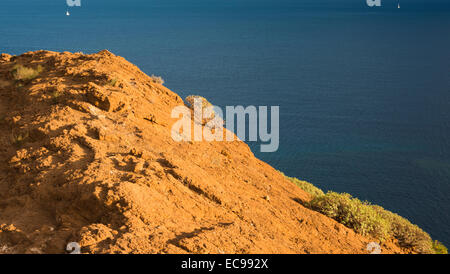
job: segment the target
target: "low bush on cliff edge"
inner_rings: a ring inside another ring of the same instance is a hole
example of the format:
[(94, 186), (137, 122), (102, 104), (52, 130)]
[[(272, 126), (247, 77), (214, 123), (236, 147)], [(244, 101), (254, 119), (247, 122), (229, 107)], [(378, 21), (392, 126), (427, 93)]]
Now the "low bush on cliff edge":
[(436, 255), (437, 254), (448, 254), (448, 250), (443, 244), (436, 240), (433, 243), (433, 249)]
[(399, 245), (402, 247), (407, 248), (419, 253), (436, 253), (433, 250), (432, 241), (430, 236), (416, 225), (413, 224), (406, 219), (396, 214), (386, 210), (379, 206), (374, 205), (370, 207), (372, 207), (382, 218), (386, 220), (389, 225), (389, 236), (398, 240)]
[(194, 105), (196, 101), (197, 100), (198, 100), (197, 102), (201, 103), (201, 106), (198, 106), (203, 110), (207, 108), (212, 106), (212, 104), (205, 98), (201, 96), (197, 95), (190, 95), (185, 98), (185, 103), (189, 108), (194, 109)]
[(317, 196), (310, 201), (307, 205), (312, 209), (332, 218), (348, 227), (365, 236), (373, 237), (381, 241), (389, 239), (396, 239), (400, 247), (408, 249), (413, 252), (426, 254), (435, 253), (446, 252), (446, 247), (437, 242), (433, 243), (429, 234), (399, 215), (386, 210), (379, 206), (371, 204), (367, 202), (363, 202), (347, 193), (328, 192), (327, 194)]
[(326, 194), (320, 189), (316, 187), (312, 184), (295, 178), (286, 176), (280, 172), (285, 178), (294, 183), (314, 198), (304, 205), (327, 216), (352, 229), (356, 232), (365, 236), (372, 237), (382, 241), (389, 239), (396, 239), (400, 247), (408, 249), (414, 252), (421, 253), (449, 254), (447, 248), (440, 242), (432, 240), (429, 234), (410, 222), (406, 219), (379, 206), (373, 205), (366, 201), (361, 201), (346, 193), (329, 192)]
[(329, 192), (326, 194), (317, 196), (310, 201), (307, 205), (312, 209), (334, 219), (340, 223), (352, 229), (358, 233), (367, 236), (371, 236), (382, 241), (386, 240), (389, 236), (389, 223), (376, 211), (371, 206), (368, 202), (362, 202), (358, 199), (351, 196), (352, 195), (346, 193), (342, 194), (334, 192)]
[(162, 77), (157, 76), (153, 75), (150, 76), (150, 77), (153, 82), (158, 84), (163, 85), (165, 82)]

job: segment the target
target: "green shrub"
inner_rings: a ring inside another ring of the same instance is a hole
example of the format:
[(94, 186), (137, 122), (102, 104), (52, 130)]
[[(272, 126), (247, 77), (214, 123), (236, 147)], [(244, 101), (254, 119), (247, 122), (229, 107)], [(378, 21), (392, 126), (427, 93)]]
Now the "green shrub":
[(448, 254), (448, 250), (443, 244), (436, 240), (432, 243), (432, 247), (435, 254)]
[(418, 253), (434, 253), (432, 249), (432, 242), (431, 238), (429, 234), (399, 215), (386, 210), (379, 206), (372, 206), (389, 224), (389, 235), (393, 238), (397, 239), (399, 246), (410, 249)]
[(284, 175), (286, 179), (287, 179), (295, 184), (303, 190), (308, 193), (314, 197), (317, 196), (324, 195), (324, 193), (323, 191), (312, 184), (308, 182), (299, 180), (299, 179), (292, 177), (288, 177), (282, 173), (280, 173)]
[(13, 77), (16, 81), (23, 81), (25, 82), (30, 81), (34, 79), (43, 71), (43, 68), (40, 64), (36, 69), (32, 68), (26, 67), (22, 65), (15, 65), (12, 70), (11, 72)]
[(396, 239), (400, 247), (410, 250), (415, 253), (428, 254), (434, 253), (439, 254), (447, 254), (447, 248), (437, 241), (433, 242), (430, 236), (424, 231), (404, 218), (396, 214), (386, 210), (379, 206), (371, 204), (367, 202), (363, 202), (347, 193), (328, 192), (326, 195), (316, 195), (306, 206), (325, 215), (352, 229), (357, 233), (383, 241), (390, 239)]
[(431, 237), (424, 231), (404, 218), (377, 205), (373, 205), (366, 201), (361, 201), (346, 193), (337, 193), (331, 191), (325, 194), (322, 190), (316, 187), (312, 184), (298, 179), (286, 176), (281, 172), (279, 172), (290, 181), (294, 183), (306, 192), (312, 195), (313, 199), (308, 202), (304, 203), (304, 205), (329, 217), (363, 235), (371, 237), (383, 241), (390, 239), (396, 239), (400, 247), (411, 250), (412, 252), (426, 254), (448, 254), (448, 250), (443, 244), (438, 241), (432, 241)]
[(358, 199), (353, 197), (348, 193), (341, 194), (334, 192), (328, 192), (327, 194), (318, 196), (312, 199), (308, 204), (310, 208), (336, 220), (344, 225), (365, 236), (371, 236), (382, 241), (388, 237), (389, 226), (385, 219), (384, 219), (372, 208), (370, 204), (366, 202), (362, 202)]

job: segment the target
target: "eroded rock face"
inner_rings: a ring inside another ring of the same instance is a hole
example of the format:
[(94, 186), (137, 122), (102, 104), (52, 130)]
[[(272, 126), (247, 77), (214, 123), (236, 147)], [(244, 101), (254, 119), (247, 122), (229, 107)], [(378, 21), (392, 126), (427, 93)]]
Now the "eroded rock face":
[[(304, 208), (298, 201), (309, 200), (309, 196), (265, 163), (255, 158), (244, 142), (175, 142), (171, 137), (171, 109), (184, 103), (179, 96), (157, 83), (124, 59), (106, 51), (91, 55), (37, 51), (14, 57), (2, 54), (0, 58), (0, 129), (2, 133), (0, 139), (0, 253), (64, 253), (68, 242), (79, 242), (84, 253), (364, 253), (369, 240), (322, 215)], [(42, 66), (43, 70), (37, 77), (24, 85), (18, 85), (11, 77), (10, 71), (16, 64)], [(387, 245), (383, 251), (399, 252), (394, 245)]]
[(110, 112), (116, 112), (124, 109), (127, 105), (127, 98), (129, 97), (124, 96), (123, 92), (119, 91), (108, 90), (108, 89), (101, 87), (93, 83), (89, 83), (86, 89), (86, 95), (89, 103), (105, 111)]
[(8, 54), (3, 53), (1, 54), (0, 55), (0, 62), (9, 62), (12, 56)]

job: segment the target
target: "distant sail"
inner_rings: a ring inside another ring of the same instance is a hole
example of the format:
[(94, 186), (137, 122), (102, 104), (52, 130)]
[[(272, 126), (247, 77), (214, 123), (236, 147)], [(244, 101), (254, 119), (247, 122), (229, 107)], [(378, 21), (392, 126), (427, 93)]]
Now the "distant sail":
[(400, 3), (398, 3), (398, 9), (400, 9)]
[(66, 16), (70, 16), (70, 15), (69, 11), (66, 11)]

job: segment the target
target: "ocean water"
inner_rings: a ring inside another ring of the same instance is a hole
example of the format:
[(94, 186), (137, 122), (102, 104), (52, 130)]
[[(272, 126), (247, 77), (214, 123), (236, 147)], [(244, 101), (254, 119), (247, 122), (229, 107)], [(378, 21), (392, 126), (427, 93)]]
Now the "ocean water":
[(146, 73), (160, 75), (164, 78), (168, 87), (184, 97), (190, 94), (203, 95), (216, 105), (280, 105), (280, 149), (275, 153), (260, 153), (258, 144), (249, 144), (257, 156), (285, 173), (311, 182), (322, 189), (347, 192), (397, 213), (417, 224), (437, 239), (450, 247), (450, 5), (444, 1), (401, 1), (402, 9), (396, 9), (397, 1), (382, 0), (382, 8), (368, 8), (363, 0), (330, 1), (247, 0), (123, 1), (81, 0), (82, 7), (70, 8), (71, 16), (67, 17), (65, 0), (55, 1), (9, 0), (0, 2), (0, 52), (16, 54), (39, 49), (92, 53), (106, 48), (136, 64)]

